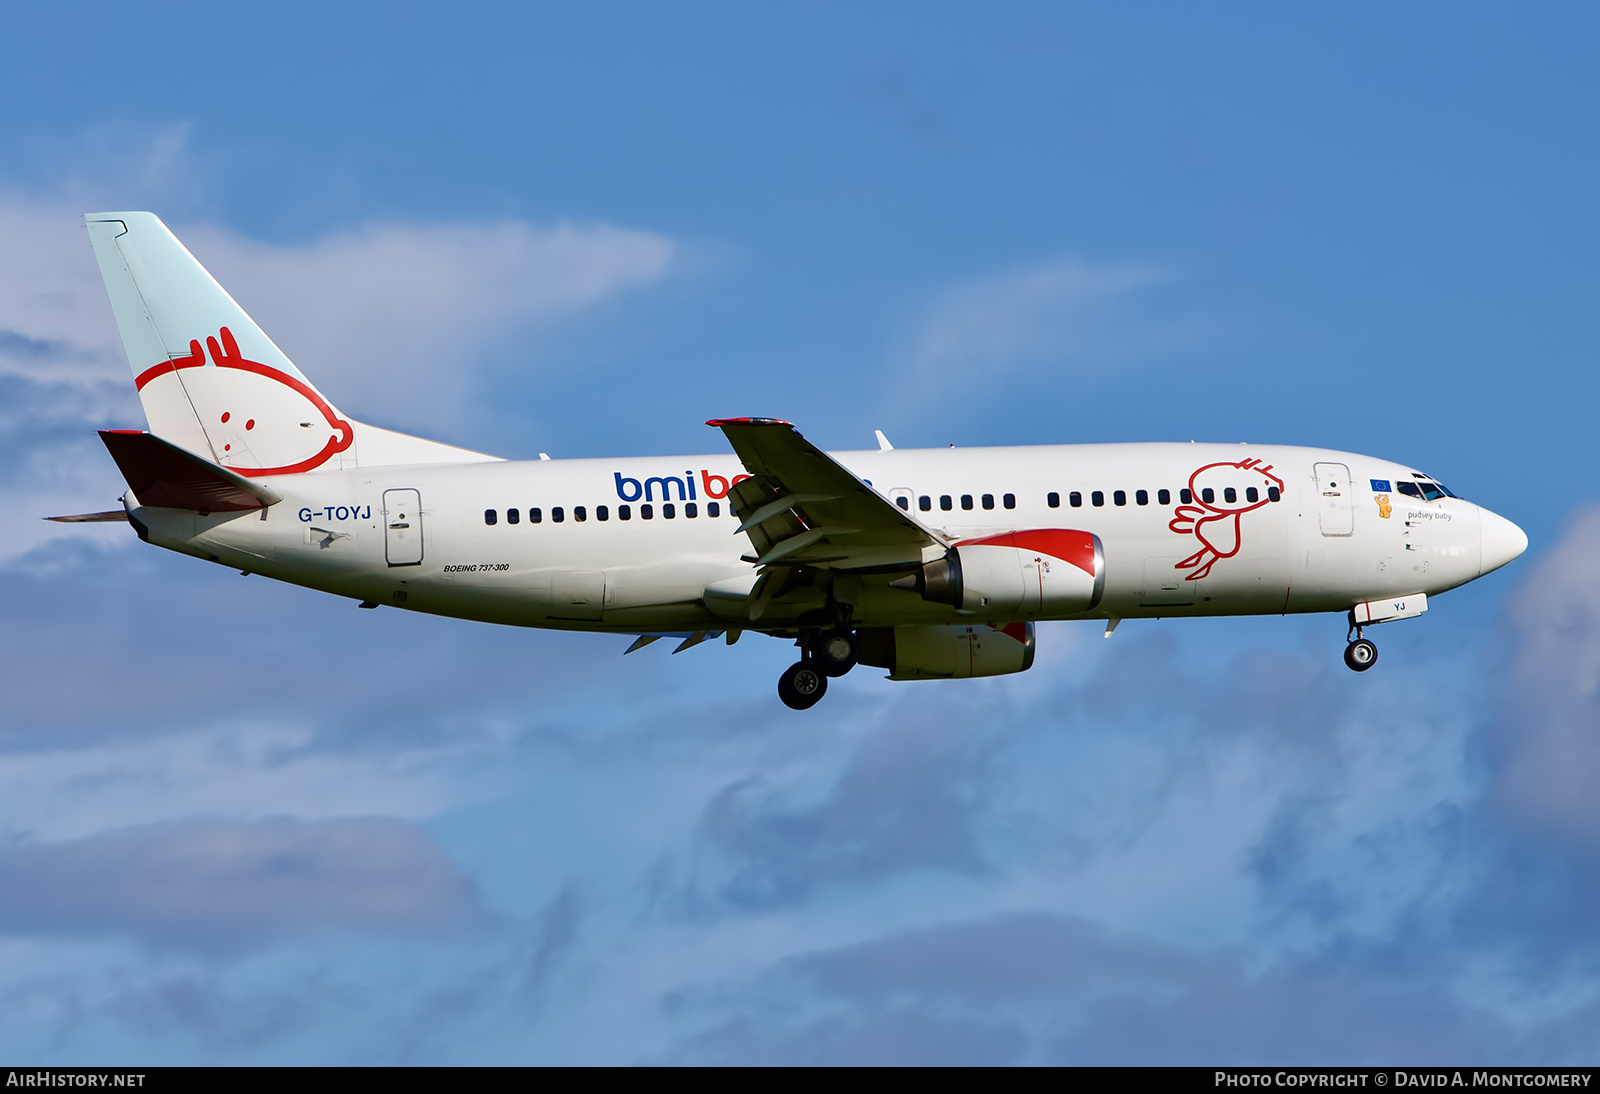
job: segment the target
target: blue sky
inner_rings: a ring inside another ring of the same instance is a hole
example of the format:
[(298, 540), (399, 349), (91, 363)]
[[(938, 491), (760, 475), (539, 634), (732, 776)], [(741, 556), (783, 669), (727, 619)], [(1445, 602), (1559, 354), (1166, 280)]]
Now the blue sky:
[[(387, 6), (365, 10), (282, 4), (249, 16), (218, 6), (39, 6), (10, 13), (0, 102), (0, 735), (0, 1056), (32, 1062), (1588, 1062), (1600, 1013), (1600, 708), (1600, 556), (1590, 408), (1597, 400), (1597, 19), (1591, 6), (984, 5)], [(1341, 666), (1342, 619), (1275, 619), (1041, 627), (1039, 663), (1018, 678), (902, 686), (854, 672), (809, 716), (781, 708), (772, 686), (790, 651), (770, 639), (620, 657), (626, 640), (526, 632), (377, 611), (148, 549), (114, 526), (62, 531), (39, 516), (106, 507), (123, 488), (93, 429), (143, 424), (78, 214), (118, 207), (158, 212), (344, 412), (516, 458), (719, 451), (710, 416), (781, 415), (830, 448), (869, 447), (876, 427), (902, 446), (1194, 439), (1321, 444), (1413, 463), (1528, 530), (1528, 556), (1378, 635), (1384, 660), (1361, 677)]]

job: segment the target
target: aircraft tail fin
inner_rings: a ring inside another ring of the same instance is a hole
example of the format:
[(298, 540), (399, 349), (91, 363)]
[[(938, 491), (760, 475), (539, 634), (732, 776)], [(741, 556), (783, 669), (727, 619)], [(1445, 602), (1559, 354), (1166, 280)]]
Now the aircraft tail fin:
[[(91, 213), (84, 217), (152, 434), (247, 478), (371, 464), (469, 462), (493, 457), (365, 426), (343, 417), (154, 214), (146, 212)], [(358, 462), (358, 438), (370, 434), (368, 458)]]

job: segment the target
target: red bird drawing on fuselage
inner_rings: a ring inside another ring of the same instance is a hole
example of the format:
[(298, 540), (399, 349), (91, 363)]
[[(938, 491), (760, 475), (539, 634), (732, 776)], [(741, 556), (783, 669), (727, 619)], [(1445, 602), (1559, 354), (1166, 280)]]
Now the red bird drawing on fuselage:
[(1197, 469), (1189, 478), (1189, 492), (1194, 504), (1186, 502), (1175, 508), (1175, 517), (1169, 524), (1169, 530), (1181, 534), (1193, 534), (1203, 546), (1200, 550), (1174, 565), (1174, 569), (1192, 569), (1184, 580), (1195, 581), (1204, 578), (1218, 560), (1232, 557), (1239, 552), (1241, 543), (1240, 518), (1245, 513), (1261, 507), (1281, 496), (1283, 481), (1269, 472), (1273, 469), (1254, 458), (1241, 461), (1209, 464)]

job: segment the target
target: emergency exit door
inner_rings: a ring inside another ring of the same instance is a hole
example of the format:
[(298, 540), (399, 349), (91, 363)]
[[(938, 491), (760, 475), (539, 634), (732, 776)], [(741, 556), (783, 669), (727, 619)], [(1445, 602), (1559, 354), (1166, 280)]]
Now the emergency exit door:
[(1341, 463), (1316, 463), (1314, 467), (1319, 509), (1319, 524), (1322, 535), (1329, 537), (1352, 536), (1354, 526), (1353, 487), (1348, 467)]
[(423, 530), (419, 491), (415, 489), (393, 489), (384, 491), (383, 498), (386, 555), (389, 566), (421, 565), (423, 557)]

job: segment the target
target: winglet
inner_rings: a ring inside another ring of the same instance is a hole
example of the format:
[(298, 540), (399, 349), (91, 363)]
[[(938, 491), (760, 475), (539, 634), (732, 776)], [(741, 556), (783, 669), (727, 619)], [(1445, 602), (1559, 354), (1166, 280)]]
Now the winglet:
[(132, 430), (105, 430), (99, 434), (140, 505), (195, 510), (201, 512), (229, 512), (259, 510), (283, 500), (281, 494), (150, 434)]

